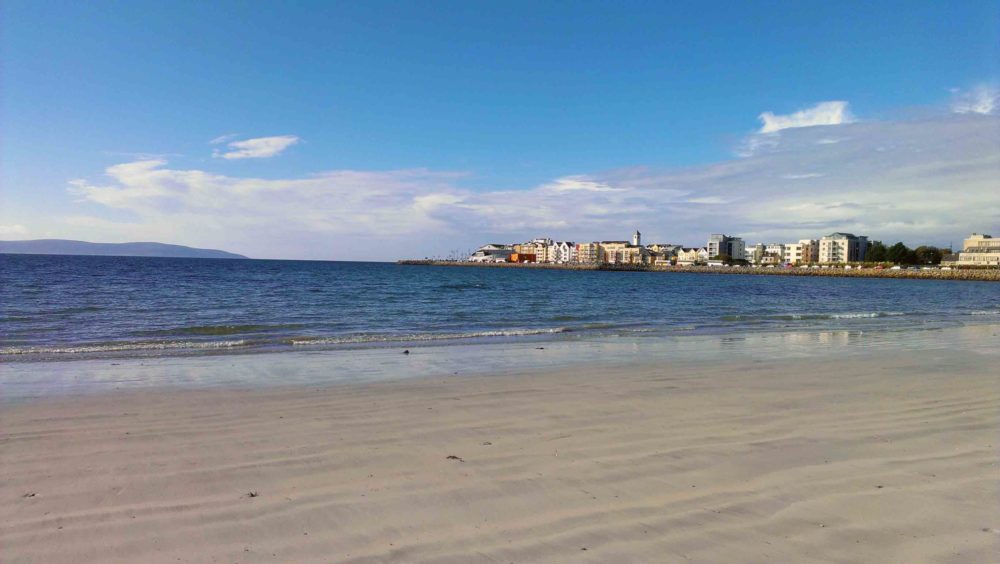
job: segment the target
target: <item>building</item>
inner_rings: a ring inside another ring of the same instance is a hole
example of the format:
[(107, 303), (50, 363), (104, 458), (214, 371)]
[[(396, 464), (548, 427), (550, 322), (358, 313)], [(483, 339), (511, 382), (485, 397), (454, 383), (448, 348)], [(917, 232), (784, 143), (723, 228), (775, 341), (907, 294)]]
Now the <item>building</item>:
[(488, 244), (481, 247), (470, 256), (468, 260), (472, 262), (507, 262), (512, 254), (513, 250), (510, 245), (500, 244)]
[(974, 233), (971, 236), (963, 241), (963, 249), (959, 254), (956, 264), (959, 266), (1000, 266), (1000, 239), (994, 238), (990, 235)]
[(627, 241), (602, 241), (600, 244), (603, 250), (604, 259), (602, 262), (610, 264), (643, 264), (644, 248), (632, 244)]
[(794, 243), (788, 243), (784, 244), (784, 251), (783, 262), (787, 264), (804, 264), (818, 262), (819, 245), (817, 240), (804, 239)]
[(772, 243), (764, 246), (764, 251), (760, 260), (761, 264), (775, 265), (784, 263), (785, 249), (785, 244)]
[(703, 247), (701, 248), (682, 248), (677, 251), (677, 265), (682, 266), (687, 266), (706, 263), (710, 257), (708, 250)]
[(513, 246), (513, 252), (520, 254), (531, 255), (535, 255), (536, 261), (531, 262), (554, 262), (550, 256), (553, 243), (552, 239), (542, 238), (537, 238), (528, 242), (517, 244)]
[(723, 234), (711, 234), (706, 247), (710, 258), (726, 255), (735, 260), (745, 260), (745, 244), (742, 238), (730, 236)]
[(676, 256), (677, 251), (681, 248), (681, 245), (658, 243), (646, 245), (646, 248), (651, 252), (669, 258)]
[(758, 243), (752, 246), (745, 247), (744, 254), (744, 258), (752, 265), (760, 264), (765, 252), (765, 245)]
[(837, 263), (864, 262), (869, 242), (866, 236), (856, 236), (852, 234), (838, 232), (823, 237), (819, 240), (818, 263)]
[(535, 254), (515, 252), (510, 255), (509, 262), (518, 263), (534, 263), (538, 262)]
[(576, 261), (580, 263), (585, 263), (592, 264), (604, 262), (604, 254), (602, 246), (599, 242), (591, 242), (589, 243), (581, 243), (576, 245)]
[(551, 262), (560, 263), (576, 262), (577, 251), (576, 244), (572, 242), (563, 241), (553, 242), (549, 256)]
[(632, 245), (638, 247), (642, 246), (641, 245), (641, 233), (637, 230), (636, 230), (632, 238)]

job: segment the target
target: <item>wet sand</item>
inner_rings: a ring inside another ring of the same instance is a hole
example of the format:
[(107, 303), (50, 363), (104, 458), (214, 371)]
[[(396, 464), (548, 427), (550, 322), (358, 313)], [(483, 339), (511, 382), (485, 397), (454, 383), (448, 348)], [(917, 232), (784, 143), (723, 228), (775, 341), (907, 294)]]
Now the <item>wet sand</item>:
[(0, 554), (4, 562), (885, 562), (988, 562), (1000, 551), (1000, 475), (997, 431), (1000, 427), (1000, 378), (994, 356), (935, 350), (806, 361), (743, 359), (727, 364), (670, 362), (567, 369), (545, 373), (423, 378), (389, 382), (258, 390), (215, 389), (131, 391), (25, 402), (0, 407)]

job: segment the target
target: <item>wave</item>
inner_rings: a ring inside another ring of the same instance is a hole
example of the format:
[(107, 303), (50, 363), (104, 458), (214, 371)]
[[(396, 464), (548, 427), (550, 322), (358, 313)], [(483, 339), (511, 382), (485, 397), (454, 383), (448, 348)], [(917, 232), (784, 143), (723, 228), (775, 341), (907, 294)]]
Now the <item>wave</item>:
[(756, 315), (732, 315), (722, 316), (720, 319), (724, 321), (753, 321), (768, 320), (783, 321), (816, 320), (853, 319), (874, 318), (891, 317), (909, 315), (919, 315), (915, 312), (908, 313), (904, 312), (851, 312), (847, 313), (816, 313), (794, 314)]
[(58, 354), (77, 354), (155, 350), (190, 349), (221, 349), (247, 346), (249, 342), (242, 340), (231, 340), (229, 341), (190, 342), (127, 342), (115, 343), (70, 345), (66, 346), (16, 347), (0, 348), (0, 355)]
[(863, 312), (859, 313), (853, 313), (831, 314), (830, 319), (844, 319), (867, 318), (875, 318), (899, 316), (908, 315), (903, 312)]
[(981, 310), (977, 311), (973, 311), (969, 312), (969, 315), (977, 316), (990, 315), (1000, 315), (1000, 310)]
[(501, 330), (438, 334), (433, 333), (417, 334), (385, 335), (375, 335), (369, 334), (334, 337), (323, 337), (291, 339), (287, 341), (294, 346), (377, 343), (390, 342), (412, 342), (500, 337), (510, 337), (555, 334), (571, 332), (572, 328), (560, 327), (558, 328)]

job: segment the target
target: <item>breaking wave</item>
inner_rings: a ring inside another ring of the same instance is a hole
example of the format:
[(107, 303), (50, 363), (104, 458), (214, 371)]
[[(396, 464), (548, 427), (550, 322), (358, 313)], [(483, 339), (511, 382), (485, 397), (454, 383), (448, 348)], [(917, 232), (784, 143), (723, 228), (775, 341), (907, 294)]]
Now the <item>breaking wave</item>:
[(298, 338), (287, 341), (294, 346), (377, 343), (390, 342), (415, 342), (447, 340), (485, 338), (490, 337), (510, 337), (555, 334), (571, 332), (572, 328), (560, 327), (559, 328), (503, 330), (440, 334), (373, 335), (369, 334), (332, 337)]
[(86, 344), (62, 346), (16, 347), (0, 348), (0, 355), (58, 354), (76, 354), (139, 351), (149, 351), (187, 349), (222, 349), (248, 346), (247, 342), (243, 340), (231, 340), (227, 341), (189, 342), (128, 342), (97, 344)]
[(893, 312), (851, 312), (847, 313), (829, 313), (823, 314), (819, 313), (789, 314), (763, 315), (729, 315), (720, 317), (724, 321), (755, 321), (768, 320), (783, 321), (816, 320), (855, 319), (874, 318), (878, 318), (911, 315), (917, 315), (917, 313)]

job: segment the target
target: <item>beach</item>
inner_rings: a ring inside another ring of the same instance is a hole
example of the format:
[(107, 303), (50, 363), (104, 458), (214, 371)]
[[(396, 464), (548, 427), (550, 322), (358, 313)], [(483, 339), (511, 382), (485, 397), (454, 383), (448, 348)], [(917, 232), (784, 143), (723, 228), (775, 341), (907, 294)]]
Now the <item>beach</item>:
[[(1000, 379), (990, 347), (997, 330), (985, 328), (979, 351), (929, 347), (887, 355), (883, 348), (844, 354), (836, 346), (809, 358), (730, 357), (726, 360), (629, 361), (483, 374), (265, 387), (235, 385), (114, 390), (12, 402), (0, 408), (0, 547), (5, 562), (773, 562), (987, 562), (1000, 548), (1000, 491), (996, 429), (1000, 428)], [(61, 363), (59, 370), (72, 372), (75, 363)]]

